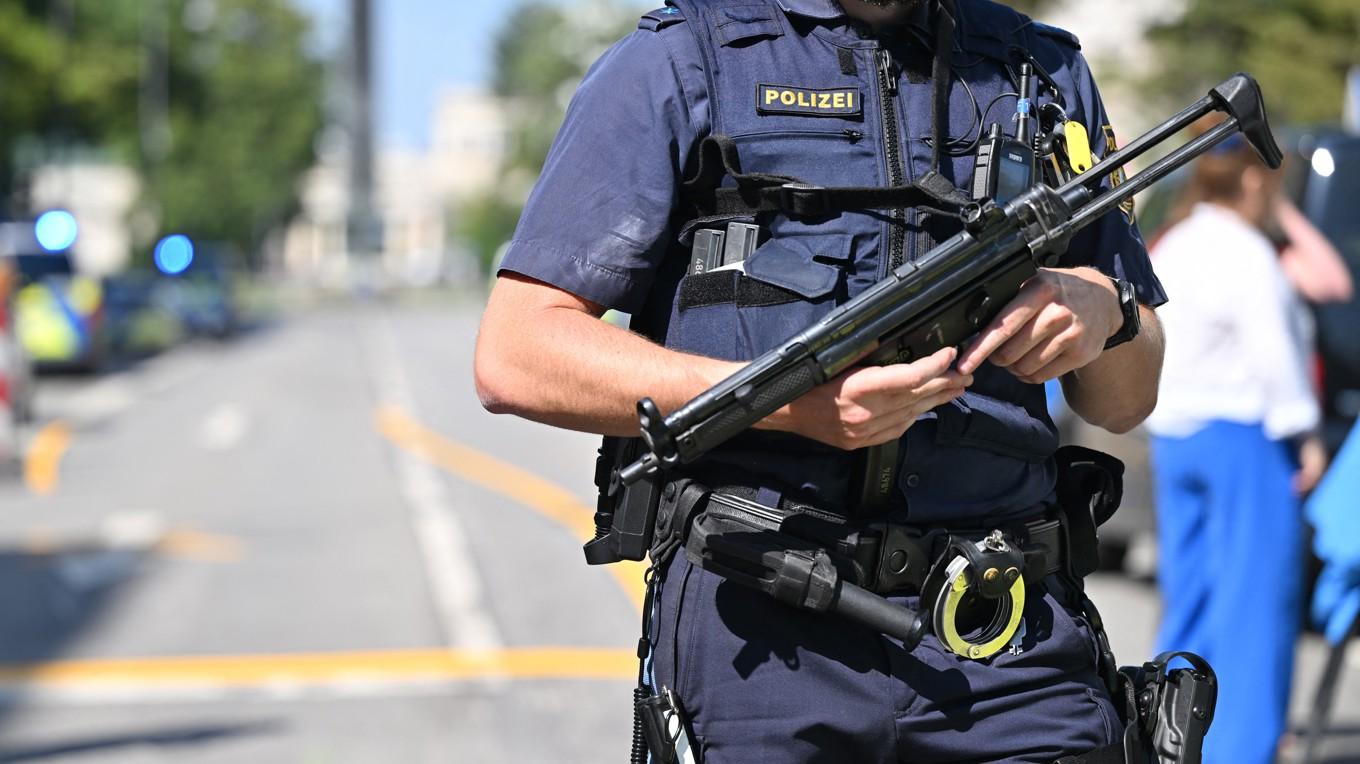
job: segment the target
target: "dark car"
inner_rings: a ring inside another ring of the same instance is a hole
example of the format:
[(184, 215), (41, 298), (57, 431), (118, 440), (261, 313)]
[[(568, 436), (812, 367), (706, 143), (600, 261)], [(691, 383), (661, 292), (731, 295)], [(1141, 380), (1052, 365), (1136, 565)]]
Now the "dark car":
[(237, 301), (235, 278), (228, 264), (230, 260), (223, 248), (209, 244), (201, 244), (195, 248), (193, 258), (185, 268), (177, 273), (161, 275), (158, 287), (159, 304), (175, 315), (189, 334), (220, 339), (229, 338), (241, 328), (241, 314)]
[[(1340, 251), (1350, 271), (1353, 284), (1360, 288), (1360, 216), (1355, 208), (1360, 196), (1360, 137), (1335, 131), (1308, 131), (1292, 136), (1289, 142), (1295, 159), (1286, 178), (1286, 188), (1300, 209)], [(1335, 453), (1360, 414), (1360, 299), (1353, 298), (1347, 302), (1315, 306), (1317, 348), (1322, 382), (1323, 434), (1330, 451)]]

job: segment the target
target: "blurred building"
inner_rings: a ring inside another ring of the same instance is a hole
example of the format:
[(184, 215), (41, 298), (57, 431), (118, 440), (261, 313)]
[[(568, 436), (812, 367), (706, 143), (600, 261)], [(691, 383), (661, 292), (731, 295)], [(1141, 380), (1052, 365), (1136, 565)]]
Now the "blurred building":
[(1140, 105), (1146, 101), (1137, 91), (1137, 81), (1149, 73), (1155, 54), (1145, 38), (1146, 30), (1155, 23), (1176, 18), (1185, 11), (1186, 0), (1142, 0), (1138, 2), (1091, 2), (1087, 0), (1063, 0), (1055, 9), (1044, 14), (1042, 20), (1075, 33), (1081, 40), (1083, 53), (1090, 64), (1120, 139), (1127, 139), (1155, 125), (1163, 115), (1144, 115)]
[[(450, 267), (451, 246), (448, 225), (451, 210), (460, 200), (495, 183), (506, 145), (507, 122), (501, 101), (488, 93), (474, 90), (449, 90), (442, 95), (433, 115), (428, 150), (382, 149), (377, 154), (375, 207), (382, 224), (382, 250), (377, 257), (384, 278), (401, 284), (424, 285), (439, 280)], [(347, 152), (342, 149), (322, 151), (321, 161), (305, 176), (301, 193), (302, 210), (285, 235), (278, 265), (290, 276), (306, 282), (338, 287), (349, 283), (354, 264), (349, 257), (346, 224), (349, 205)]]
[(50, 209), (66, 209), (74, 215), (79, 226), (79, 234), (72, 249), (73, 262), (80, 272), (93, 276), (105, 276), (123, 270), (130, 262), (133, 235), (129, 221), (130, 214), (141, 192), (140, 181), (136, 172), (128, 166), (105, 163), (77, 163), (41, 165), (33, 174), (30, 187), (29, 205), (35, 215)]
[(504, 102), (491, 94), (469, 89), (444, 91), (435, 112), (432, 139), (432, 158), (439, 190), (446, 198), (457, 201), (496, 184), (506, 147), (508, 124)]

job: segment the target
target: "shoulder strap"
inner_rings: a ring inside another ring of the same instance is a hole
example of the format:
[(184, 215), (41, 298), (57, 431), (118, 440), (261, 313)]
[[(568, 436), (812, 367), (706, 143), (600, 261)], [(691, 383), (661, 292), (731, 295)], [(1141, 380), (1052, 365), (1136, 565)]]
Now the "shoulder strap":
[(717, 107), (718, 99), (715, 73), (717, 64), (712, 35), (705, 11), (710, 3), (706, 0), (665, 0), (668, 6), (677, 9), (689, 21), (688, 25), (703, 61), (703, 68), (708, 94), (710, 124), (714, 133), (721, 132), (720, 114), (721, 110)]

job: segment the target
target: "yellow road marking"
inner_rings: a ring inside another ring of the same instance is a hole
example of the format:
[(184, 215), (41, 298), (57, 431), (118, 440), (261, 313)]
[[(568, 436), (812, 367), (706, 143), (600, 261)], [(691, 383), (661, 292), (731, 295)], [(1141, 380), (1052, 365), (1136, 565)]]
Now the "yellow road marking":
[(155, 551), (163, 556), (211, 562), (237, 562), (243, 555), (241, 541), (236, 537), (201, 532), (188, 529), (171, 529), (155, 545)]
[(281, 684), (323, 685), (331, 683), (361, 681), (450, 681), (480, 679), (571, 679), (614, 680), (635, 678), (638, 660), (631, 650), (609, 648), (528, 647), (486, 651), (460, 651), (432, 649), (269, 655), (169, 657), (79, 660), (34, 664), (0, 664), (0, 684), (48, 688), (135, 685), (140, 687), (209, 686), (220, 688), (249, 688)]
[[(383, 405), (376, 412), (376, 425), (379, 432), (400, 447), (463, 479), (510, 498), (565, 526), (583, 543), (594, 537), (593, 510), (580, 503), (569, 491), (528, 471), (451, 440), (425, 427), (395, 406)], [(643, 576), (646, 566), (642, 563), (625, 562), (607, 566), (640, 611), (646, 594)]]
[(69, 447), (71, 438), (69, 427), (59, 419), (43, 427), (35, 436), (25, 456), (24, 467), (24, 480), (29, 491), (35, 495), (46, 496), (55, 492), (59, 484), (60, 461)]

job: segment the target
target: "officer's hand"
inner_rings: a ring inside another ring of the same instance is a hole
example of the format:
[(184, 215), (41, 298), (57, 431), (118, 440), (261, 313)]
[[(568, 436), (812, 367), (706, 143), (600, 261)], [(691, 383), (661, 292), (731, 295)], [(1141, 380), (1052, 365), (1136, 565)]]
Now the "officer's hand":
[(961, 355), (957, 370), (972, 374), (986, 360), (1009, 370), (1022, 382), (1039, 384), (1085, 366), (1100, 356), (1105, 342), (1124, 324), (1118, 294), (1110, 279), (1095, 269), (1083, 267), (1074, 269), (1042, 269), (1022, 287), (1019, 293)]
[(845, 450), (852, 450), (885, 443), (900, 438), (921, 415), (960, 396), (973, 378), (949, 369), (958, 352), (953, 348), (945, 348), (930, 356), (908, 364), (853, 369), (814, 389), (789, 405), (770, 420), (770, 425)]

